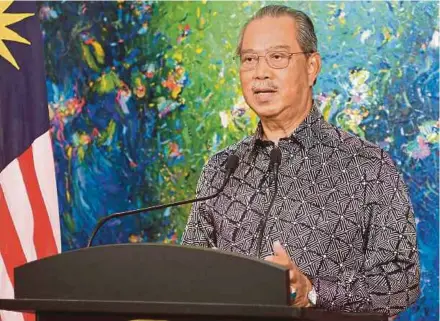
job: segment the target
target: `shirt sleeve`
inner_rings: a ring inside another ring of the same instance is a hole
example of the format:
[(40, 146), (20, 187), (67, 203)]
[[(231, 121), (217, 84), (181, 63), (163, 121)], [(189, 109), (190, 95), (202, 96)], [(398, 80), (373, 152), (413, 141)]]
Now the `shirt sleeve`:
[[(215, 247), (216, 242), (215, 238), (214, 227), (212, 216), (208, 210), (207, 212), (206, 201), (198, 202), (193, 204), (182, 238), (182, 245), (198, 246), (203, 247)], [(196, 198), (210, 195), (212, 193), (216, 192), (210, 188), (210, 183), (213, 175), (207, 164), (203, 169), (198, 181), (196, 192)]]
[(366, 243), (362, 267), (358, 271), (348, 270), (344, 271), (337, 279), (311, 278), (317, 292), (317, 306), (327, 309), (354, 312), (376, 312), (386, 314), (390, 316), (395, 315), (416, 301), (419, 294), (420, 269), (416, 238), (416, 229), (413, 209), (404, 183), (388, 155), (383, 153), (382, 165), (375, 176), (375, 184), (371, 185), (375, 190), (370, 194), (374, 195), (367, 204), (369, 221), (364, 234)]

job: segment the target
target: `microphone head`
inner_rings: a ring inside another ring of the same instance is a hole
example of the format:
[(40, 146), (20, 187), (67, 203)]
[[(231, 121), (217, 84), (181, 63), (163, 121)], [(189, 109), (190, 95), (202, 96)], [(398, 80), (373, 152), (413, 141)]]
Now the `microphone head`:
[(281, 162), (281, 153), (280, 149), (276, 146), (271, 150), (270, 155), (270, 163), (274, 164), (278, 164), (278, 166)]
[(235, 171), (235, 170), (238, 166), (239, 162), (239, 158), (237, 155), (233, 154), (231, 155), (229, 155), (227, 160), (226, 169), (231, 172), (231, 173)]

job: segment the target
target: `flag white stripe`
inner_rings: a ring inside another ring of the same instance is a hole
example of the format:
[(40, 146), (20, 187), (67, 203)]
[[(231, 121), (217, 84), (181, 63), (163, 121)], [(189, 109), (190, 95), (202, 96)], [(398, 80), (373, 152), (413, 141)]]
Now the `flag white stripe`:
[(27, 262), (37, 259), (34, 242), (33, 243), (34, 229), (34, 221), (33, 214), (26, 188), (19, 165), (18, 160), (14, 159), (0, 174), (0, 182), (9, 211), (23, 250)]
[[(5, 265), (2, 257), (0, 253), (0, 298), (6, 298), (10, 299), (14, 298), (14, 291), (5, 266)], [(2, 321), (24, 321), (24, 317), (23, 317), (22, 313), (14, 312), (12, 311), (0, 310), (0, 317)]]
[(58, 252), (61, 252), (61, 243), (60, 224), (57, 193), (56, 191), (55, 168), (53, 156), (52, 144), (49, 131), (48, 131), (36, 139), (32, 145), (34, 162), (37, 179), (40, 187), (41, 192), (48, 214), (52, 229)]

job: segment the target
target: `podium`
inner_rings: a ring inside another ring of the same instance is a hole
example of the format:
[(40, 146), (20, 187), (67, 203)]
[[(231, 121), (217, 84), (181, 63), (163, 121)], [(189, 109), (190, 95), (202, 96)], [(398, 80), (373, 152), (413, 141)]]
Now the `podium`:
[(7, 310), (36, 313), (37, 321), (105, 321), (156, 320), (194, 321), (223, 320), (313, 320), (338, 321), (351, 320), (386, 321), (387, 317), (379, 314), (357, 313), (337, 313), (314, 308), (294, 308), (289, 305), (289, 278), (287, 269), (271, 263), (240, 255), (217, 250), (174, 245), (154, 244), (122, 244), (87, 248), (64, 253), (25, 264), (15, 269), (15, 299), (0, 299), (0, 310)]

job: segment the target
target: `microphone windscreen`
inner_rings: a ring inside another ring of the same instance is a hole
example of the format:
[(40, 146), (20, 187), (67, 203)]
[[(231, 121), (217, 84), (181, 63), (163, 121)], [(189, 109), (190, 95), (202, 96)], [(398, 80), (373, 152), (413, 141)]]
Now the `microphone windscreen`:
[(271, 150), (270, 155), (270, 163), (274, 164), (278, 164), (278, 166), (281, 162), (281, 153), (280, 149), (276, 146)]
[(233, 154), (228, 157), (226, 167), (228, 171), (229, 169), (232, 173), (238, 166), (239, 162), (239, 157), (237, 155)]

